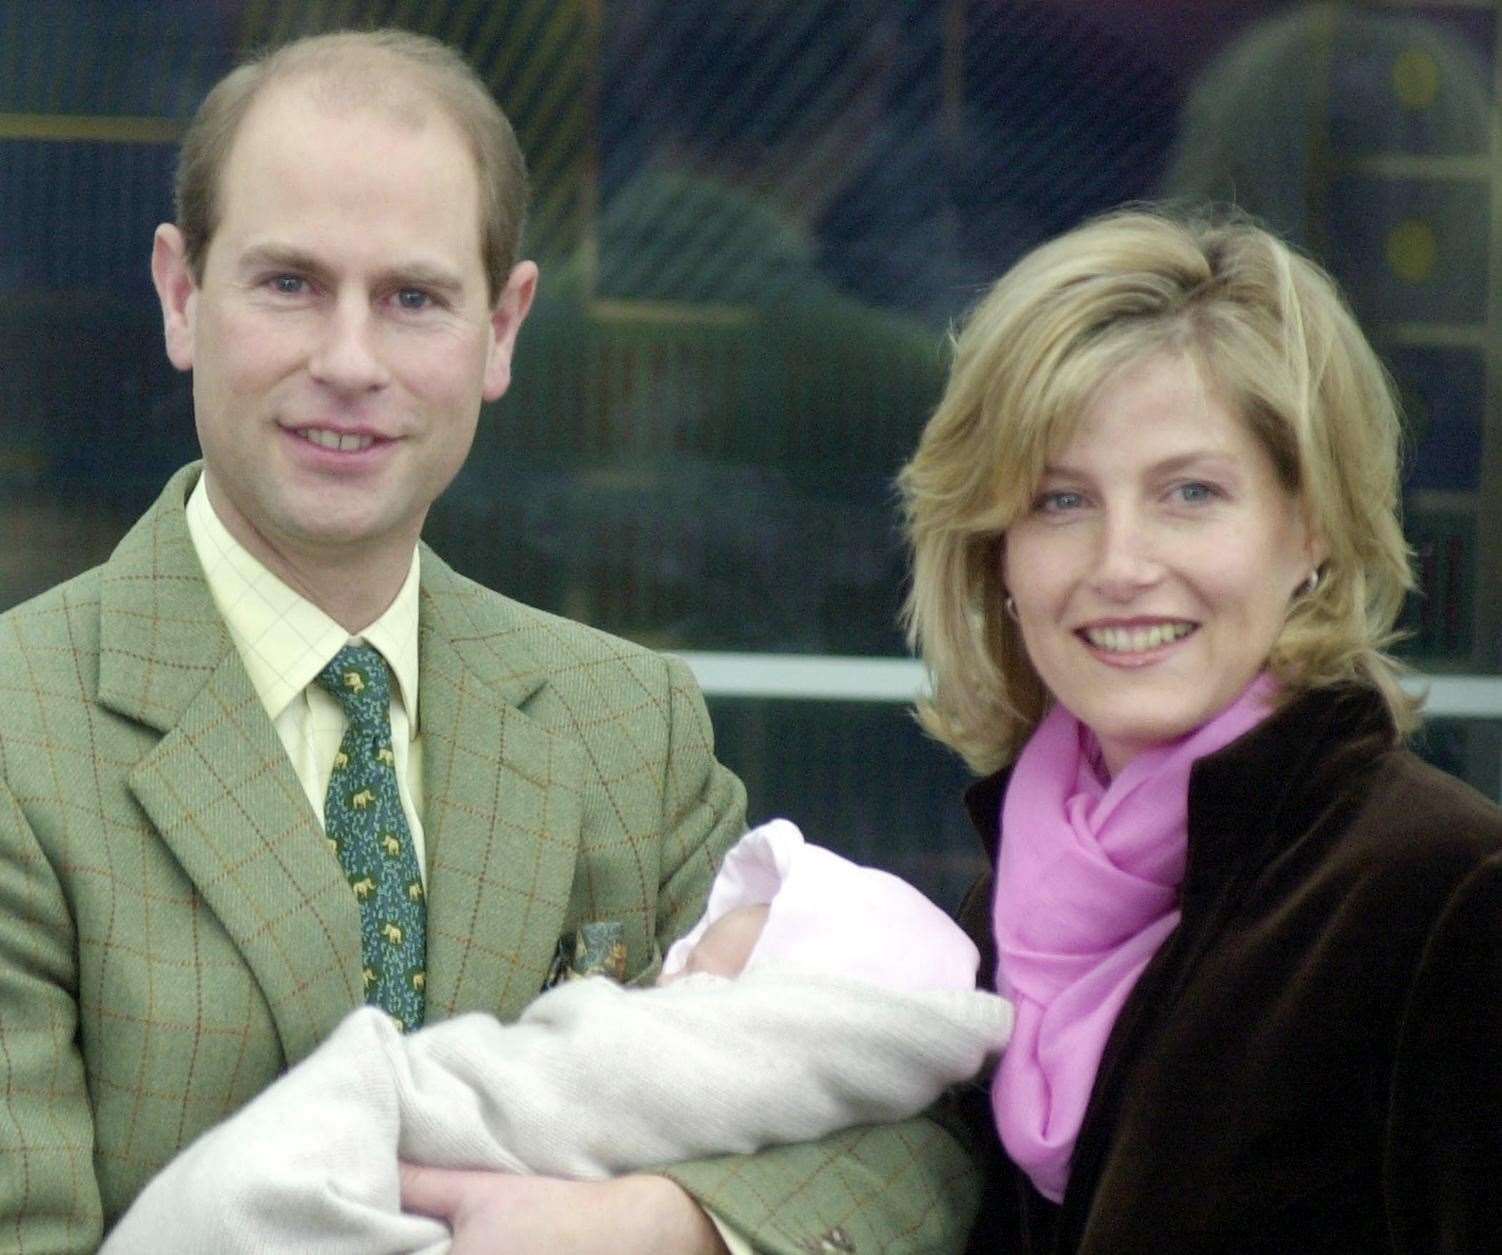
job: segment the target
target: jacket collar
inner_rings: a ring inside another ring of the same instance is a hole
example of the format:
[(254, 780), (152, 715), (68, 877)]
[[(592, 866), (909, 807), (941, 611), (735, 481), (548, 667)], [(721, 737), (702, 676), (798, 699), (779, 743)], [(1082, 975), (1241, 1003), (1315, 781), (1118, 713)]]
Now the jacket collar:
[(1317, 815), (1360, 794), (1352, 786), (1357, 776), (1373, 769), (1382, 753), (1398, 744), (1390, 714), (1377, 691), (1359, 684), (1340, 684), (1297, 695), (1256, 728), (1221, 751), (1197, 762), (1191, 774), (1188, 804), (1189, 845), (1183, 896), (1186, 903), (1209, 893), (1233, 877), (1258, 869), (1295, 834), (1312, 830)]
[[(289, 1063), (303, 1057), (362, 999), (359, 910), (212, 601), (186, 527), (183, 505), (200, 472), (195, 464), (173, 476), (156, 504), (123, 539), (101, 574), (99, 701), (104, 707), (161, 732), (161, 740), (129, 772), (131, 790), (212, 911), (235, 941), (266, 996)], [(435, 1018), (471, 1008), (516, 1015), (543, 983), (568, 901), (581, 818), (578, 789), (582, 751), (573, 741), (543, 729), (523, 711), (547, 680), (519, 627), (520, 607), (478, 589), (425, 550), (420, 591), (419, 654), (429, 869), (429, 1013)], [(329, 998), (330, 979), (344, 997)]]

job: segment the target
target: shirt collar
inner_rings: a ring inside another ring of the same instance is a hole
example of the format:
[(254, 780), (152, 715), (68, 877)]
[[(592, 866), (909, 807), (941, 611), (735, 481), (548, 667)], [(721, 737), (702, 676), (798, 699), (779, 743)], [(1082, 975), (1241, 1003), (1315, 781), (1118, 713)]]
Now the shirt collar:
[(346, 643), (365, 641), (380, 651), (393, 673), (397, 692), (407, 712), (413, 737), (417, 733), (419, 554), (415, 546), (405, 581), (388, 609), (358, 636), (352, 637), (337, 622), (274, 575), (231, 535), (210, 504), (202, 475), (185, 505), (187, 526), (211, 594), (269, 717), (275, 721)]

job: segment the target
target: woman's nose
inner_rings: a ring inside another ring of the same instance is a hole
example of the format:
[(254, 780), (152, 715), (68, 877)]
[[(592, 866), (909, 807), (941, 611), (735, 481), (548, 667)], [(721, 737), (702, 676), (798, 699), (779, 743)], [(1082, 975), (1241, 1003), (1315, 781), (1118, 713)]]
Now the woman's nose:
[(1100, 527), (1091, 580), (1101, 594), (1114, 600), (1124, 600), (1155, 584), (1162, 575), (1159, 538), (1155, 533), (1150, 522), (1137, 511), (1123, 510), (1106, 513)]

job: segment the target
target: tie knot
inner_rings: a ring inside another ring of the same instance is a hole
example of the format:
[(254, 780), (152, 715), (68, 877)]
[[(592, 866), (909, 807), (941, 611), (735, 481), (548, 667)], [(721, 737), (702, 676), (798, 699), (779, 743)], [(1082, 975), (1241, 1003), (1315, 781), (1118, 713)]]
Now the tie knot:
[(351, 723), (363, 723), (372, 718), (389, 718), (390, 678), (386, 662), (375, 648), (364, 645), (345, 645), (317, 677), (317, 683), (337, 699)]

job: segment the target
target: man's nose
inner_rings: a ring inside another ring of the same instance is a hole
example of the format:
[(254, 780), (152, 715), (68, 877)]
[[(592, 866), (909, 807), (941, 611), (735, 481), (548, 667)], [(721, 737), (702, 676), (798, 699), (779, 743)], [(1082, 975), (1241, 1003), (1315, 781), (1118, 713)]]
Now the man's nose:
[(1148, 518), (1135, 509), (1106, 510), (1100, 525), (1092, 581), (1102, 595), (1115, 600), (1126, 600), (1156, 583), (1161, 577), (1163, 569), (1163, 539)]
[(351, 295), (342, 298), (331, 307), (309, 362), (309, 370), (314, 378), (332, 388), (346, 392), (370, 391), (383, 387), (389, 380), (389, 373), (380, 351), (379, 332), (375, 317), (363, 297)]

